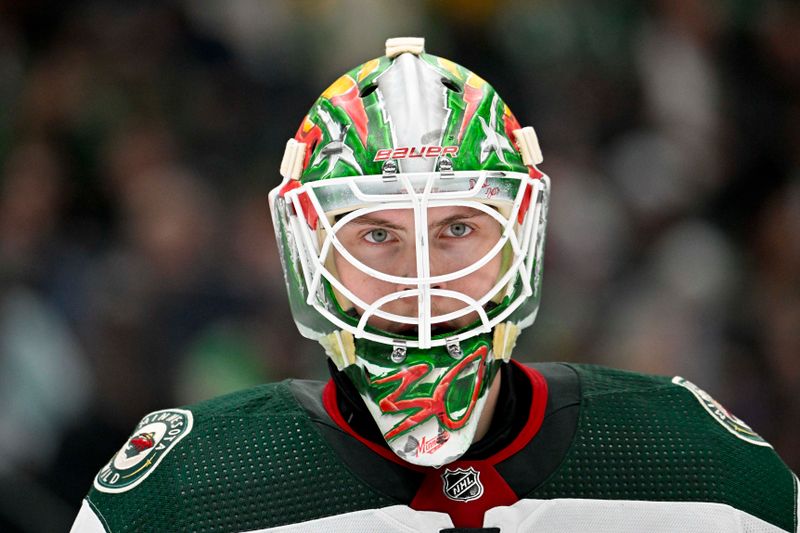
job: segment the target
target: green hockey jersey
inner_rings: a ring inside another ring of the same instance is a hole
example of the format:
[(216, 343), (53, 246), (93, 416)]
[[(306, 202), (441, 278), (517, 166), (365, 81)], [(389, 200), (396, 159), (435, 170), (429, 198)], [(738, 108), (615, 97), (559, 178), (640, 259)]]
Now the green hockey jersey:
[[(695, 385), (681, 378), (663, 378), (590, 366), (554, 363), (525, 366), (512, 362), (515, 375), (530, 385), (521, 416), (501, 448), (468, 455), (439, 469), (419, 467), (403, 461), (385, 446), (355, 430), (340, 408), (335, 383), (293, 380), (257, 387), (184, 408), (159, 411), (145, 416), (119, 451), (97, 475), (74, 524), (72, 532), (187, 531), (198, 532), (454, 532), (458, 531), (513, 532), (800, 532), (798, 528), (798, 480), (766, 442)], [(437, 441), (413, 443), (407, 453), (429, 453)]]

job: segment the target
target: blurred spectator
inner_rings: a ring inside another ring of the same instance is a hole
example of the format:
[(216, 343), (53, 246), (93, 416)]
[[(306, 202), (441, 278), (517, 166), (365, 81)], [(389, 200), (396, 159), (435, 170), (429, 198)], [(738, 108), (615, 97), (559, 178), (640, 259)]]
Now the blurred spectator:
[(0, 268), (0, 279), (24, 279), (33, 282), (41, 280), (43, 264), (46, 260), (47, 249), (57, 237), (59, 218), (63, 201), (64, 177), (61, 162), (51, 146), (43, 142), (32, 142), (18, 146), (9, 155), (4, 166), (3, 178), (0, 184)]

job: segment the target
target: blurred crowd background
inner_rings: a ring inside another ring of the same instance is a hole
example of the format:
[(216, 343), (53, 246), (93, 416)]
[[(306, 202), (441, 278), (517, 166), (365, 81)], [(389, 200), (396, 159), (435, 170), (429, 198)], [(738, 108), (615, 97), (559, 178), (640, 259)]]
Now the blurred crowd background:
[(590, 362), (661, 374), (680, 374), (704, 388), (771, 442), (796, 472), (800, 468), (800, 6), (796, 1), (718, 0), (548, 0), (379, 2), (348, 0), (61, 2), (0, 0), (0, 531), (66, 531), (95, 475), (146, 412), (289, 376), (324, 378), (326, 367), (321, 348), (299, 338), (290, 316), (267, 207), (267, 191), (276, 185), (282, 149), (317, 95), (344, 71), (382, 53), (385, 37), (425, 35), (428, 51), (465, 65), (493, 83), (522, 123), (536, 127), (553, 187), (542, 306), (537, 323), (524, 334), (516, 350), (518, 359)]

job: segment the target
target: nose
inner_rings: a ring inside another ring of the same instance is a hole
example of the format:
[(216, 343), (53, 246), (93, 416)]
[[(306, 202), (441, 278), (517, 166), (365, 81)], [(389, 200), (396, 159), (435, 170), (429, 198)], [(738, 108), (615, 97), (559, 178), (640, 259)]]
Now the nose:
[[(453, 272), (453, 258), (447, 257), (443, 254), (432, 249), (429, 259), (431, 277), (437, 277)], [(446, 282), (439, 282), (438, 285), (442, 285)]]
[[(414, 245), (407, 245), (402, 248), (400, 253), (395, 256), (389, 270), (392, 275), (404, 278), (418, 278), (417, 269), (416, 251)], [(410, 281), (396, 283), (394, 289), (398, 292), (413, 290), (418, 288), (416, 283)], [(406, 305), (410, 305), (414, 299), (411, 298), (402, 298)]]
[[(451, 261), (444, 257), (439, 253), (432, 251), (426, 255), (427, 265), (418, 265), (416, 251), (413, 247), (410, 246), (405, 249), (403, 254), (393, 266), (395, 271), (395, 275), (407, 278), (431, 278), (440, 276), (452, 272)], [(419, 289), (418, 283), (413, 282), (397, 284), (396, 290), (401, 291)], [(439, 281), (429, 286), (430, 288), (439, 289), (445, 289), (448, 283)]]

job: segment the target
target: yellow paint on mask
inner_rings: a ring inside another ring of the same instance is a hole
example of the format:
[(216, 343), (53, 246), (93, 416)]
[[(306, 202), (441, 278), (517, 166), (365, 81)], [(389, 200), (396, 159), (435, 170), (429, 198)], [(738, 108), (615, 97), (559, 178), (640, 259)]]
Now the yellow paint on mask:
[(470, 73), (466, 81), (466, 84), (474, 88), (479, 89), (483, 87), (486, 83), (486, 81), (476, 74), (471, 72)]
[(348, 75), (343, 75), (332, 84), (322, 93), (322, 97), (329, 99), (342, 95), (357, 85), (354, 79)]
[(376, 70), (380, 63), (380, 58), (375, 58), (363, 64), (357, 75), (357, 81), (360, 82), (369, 75)]
[(452, 73), (457, 79), (462, 80), (463, 76), (459, 70), (458, 66), (453, 62), (447, 59), (439, 57), (438, 60), (439, 65), (446, 70)]

